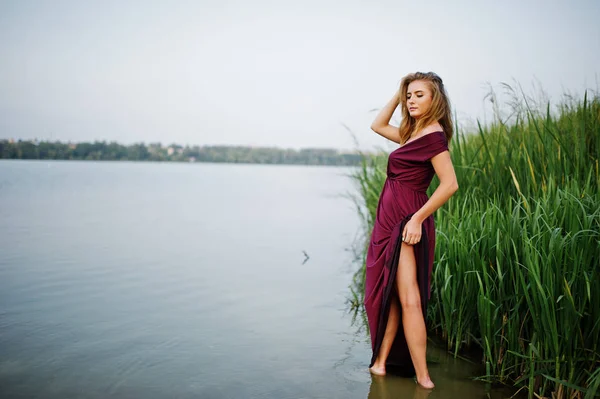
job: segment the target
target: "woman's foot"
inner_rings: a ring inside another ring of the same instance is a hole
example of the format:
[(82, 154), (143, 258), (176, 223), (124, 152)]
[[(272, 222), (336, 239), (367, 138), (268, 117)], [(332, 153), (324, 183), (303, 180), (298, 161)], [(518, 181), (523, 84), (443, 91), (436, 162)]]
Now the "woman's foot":
[(434, 389), (432, 388), (436, 387), (435, 386), (429, 376), (425, 377), (420, 380), (415, 377), (415, 382), (421, 387), (425, 389)]
[(369, 370), (371, 373), (375, 375), (382, 376), (386, 375), (386, 373), (385, 366), (381, 366), (374, 364), (373, 366), (369, 368)]

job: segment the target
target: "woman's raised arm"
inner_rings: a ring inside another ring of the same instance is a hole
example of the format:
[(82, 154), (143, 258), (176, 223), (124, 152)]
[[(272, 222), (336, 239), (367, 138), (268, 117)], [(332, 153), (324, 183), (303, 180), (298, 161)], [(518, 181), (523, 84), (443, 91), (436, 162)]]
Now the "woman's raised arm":
[(396, 143), (401, 144), (400, 139), (399, 127), (388, 124), (395, 110), (398, 106), (400, 101), (399, 98), (399, 91), (397, 91), (392, 98), (380, 111), (371, 125), (371, 129), (380, 135)]

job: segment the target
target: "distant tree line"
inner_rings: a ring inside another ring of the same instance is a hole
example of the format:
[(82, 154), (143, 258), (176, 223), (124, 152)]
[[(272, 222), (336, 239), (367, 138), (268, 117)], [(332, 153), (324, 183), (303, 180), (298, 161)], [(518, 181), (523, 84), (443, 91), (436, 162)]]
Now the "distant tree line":
[(42, 141), (6, 140), (0, 140), (0, 159), (7, 159), (74, 160), (102, 160), (113, 161), (118, 160), (141, 161), (178, 162), (212, 162), (235, 163), (286, 164), (354, 166), (360, 164), (361, 155), (357, 153), (345, 153), (334, 149), (306, 148), (298, 150), (269, 147), (225, 146), (183, 146), (175, 144), (165, 146), (160, 143), (122, 145), (115, 142), (97, 141), (93, 142), (69, 143)]

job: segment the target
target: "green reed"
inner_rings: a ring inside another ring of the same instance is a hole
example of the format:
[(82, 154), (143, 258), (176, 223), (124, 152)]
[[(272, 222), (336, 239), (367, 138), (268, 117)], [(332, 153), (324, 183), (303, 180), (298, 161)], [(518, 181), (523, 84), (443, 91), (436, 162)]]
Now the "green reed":
[[(600, 395), (600, 202), (599, 194), (600, 116), (600, 97), (589, 99), (586, 93), (580, 101), (562, 102), (554, 115), (548, 105), (542, 110), (533, 108), (524, 94), (521, 103), (516, 103), (511, 122), (498, 120), (488, 126), (479, 126), (475, 134), (456, 133), (449, 147), (461, 189), (435, 214), (437, 238), (435, 262), (428, 322), (431, 330), (441, 336), (455, 355), (469, 348), (478, 348), (487, 374), (480, 379), (527, 387), (530, 397), (595, 397)], [(359, 186), (359, 196), (356, 202), (364, 224), (365, 251), (373, 224), (378, 198), (385, 176), (387, 155), (371, 158), (364, 157), (362, 167), (352, 176)], [(353, 308), (358, 309), (362, 303), (364, 280), (364, 256), (363, 266), (355, 275)], [(439, 183), (435, 177), (429, 195)]]

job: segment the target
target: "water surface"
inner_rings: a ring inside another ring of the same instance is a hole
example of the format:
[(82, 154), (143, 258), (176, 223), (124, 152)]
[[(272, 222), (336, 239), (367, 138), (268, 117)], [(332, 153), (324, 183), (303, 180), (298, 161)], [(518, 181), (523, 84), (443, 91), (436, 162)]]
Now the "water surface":
[[(194, 164), (73, 161), (0, 161), (0, 393), (7, 398), (418, 398), (487, 398), (484, 384), (471, 382), (472, 367), (430, 347), (431, 374), (438, 387), (431, 393), (417, 389), (412, 380), (394, 377), (372, 378), (367, 371), (371, 347), (363, 326), (353, 323), (346, 304), (353, 271), (357, 267), (352, 249), (362, 232), (354, 204), (342, 195), (355, 190), (347, 175), (352, 168), (278, 165)], [(496, 391), (491, 398), (506, 397)]]

